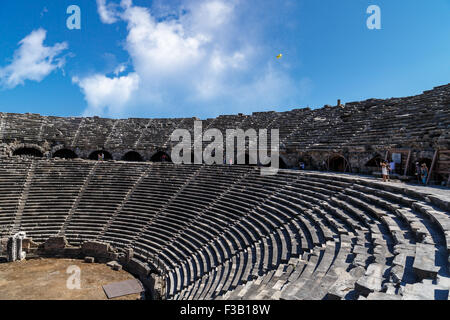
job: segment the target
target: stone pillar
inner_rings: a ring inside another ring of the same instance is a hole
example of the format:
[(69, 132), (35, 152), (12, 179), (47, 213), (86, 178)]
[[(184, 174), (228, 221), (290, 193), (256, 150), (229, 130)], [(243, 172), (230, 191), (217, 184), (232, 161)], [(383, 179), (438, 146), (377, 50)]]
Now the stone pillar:
[(131, 248), (127, 248), (125, 251), (125, 260), (128, 264), (131, 261), (134, 255), (134, 250)]
[(7, 260), (8, 262), (12, 262), (16, 260), (16, 252), (17, 254), (16, 248), (15, 241), (13, 237), (11, 237), (8, 239), (7, 246)]
[(21, 260), (25, 259), (26, 255), (26, 254), (22, 249), (22, 242), (26, 237), (26, 233), (24, 232), (19, 232), (13, 236), (8, 239), (7, 250), (7, 258), (8, 262), (13, 262), (17, 260)]

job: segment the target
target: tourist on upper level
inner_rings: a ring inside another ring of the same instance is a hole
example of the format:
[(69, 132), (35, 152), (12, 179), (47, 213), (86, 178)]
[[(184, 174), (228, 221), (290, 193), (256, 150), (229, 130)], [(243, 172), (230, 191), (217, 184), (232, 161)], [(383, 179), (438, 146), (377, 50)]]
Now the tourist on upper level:
[(390, 168), (390, 172), (391, 174), (395, 174), (396, 163), (393, 161), (392, 160), (389, 164)]
[(427, 165), (424, 162), (421, 167), (421, 175), (422, 183), (425, 185), (427, 182), (428, 174), (429, 174)]
[(381, 164), (382, 172), (383, 182), (385, 182), (389, 180), (388, 169), (388, 163), (385, 161), (384, 160)]
[(415, 174), (417, 177), (417, 182), (420, 183), (421, 181), (421, 167), (419, 162), (416, 162), (415, 169)]

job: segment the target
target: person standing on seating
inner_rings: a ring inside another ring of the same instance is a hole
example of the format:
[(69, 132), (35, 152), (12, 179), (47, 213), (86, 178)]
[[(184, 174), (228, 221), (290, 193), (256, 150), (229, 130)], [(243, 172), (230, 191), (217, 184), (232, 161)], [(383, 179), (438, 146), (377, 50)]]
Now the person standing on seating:
[(420, 185), (421, 179), (421, 167), (419, 163), (420, 162), (416, 162), (415, 170), (415, 174), (417, 177), (417, 181)]
[(428, 168), (426, 164), (424, 162), (421, 167), (421, 175), (422, 183), (425, 185), (427, 181), (428, 175), (429, 171), (428, 173)]
[(389, 170), (390, 174), (393, 174), (391, 175), (395, 174), (395, 171), (396, 163), (393, 161), (392, 160), (389, 164)]
[(388, 165), (386, 161), (383, 161), (381, 164), (382, 173), (383, 181), (384, 182), (388, 181), (389, 180), (388, 171)]

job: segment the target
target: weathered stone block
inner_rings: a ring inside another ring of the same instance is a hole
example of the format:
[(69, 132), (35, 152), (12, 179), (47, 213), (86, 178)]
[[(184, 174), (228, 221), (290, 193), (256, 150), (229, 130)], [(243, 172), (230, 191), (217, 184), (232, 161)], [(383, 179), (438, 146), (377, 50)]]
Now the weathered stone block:
[(133, 274), (146, 277), (150, 272), (150, 268), (146, 265), (139, 261), (135, 259), (132, 259), (126, 266), (127, 271), (128, 271)]
[(93, 256), (100, 262), (107, 262), (113, 260), (118, 260), (118, 253), (115, 252), (109, 243), (105, 243), (97, 241), (87, 241), (82, 244), (81, 249), (82, 254), (86, 256)]
[(64, 237), (51, 237), (45, 241), (43, 245), (44, 250), (47, 251), (63, 250), (65, 248), (69, 246), (69, 245), (66, 238)]
[(84, 253), (91, 252), (106, 253), (110, 251), (110, 244), (96, 241), (87, 241), (82, 244), (82, 252)]
[(370, 293), (374, 292), (378, 292), (382, 290), (383, 272), (384, 268), (382, 264), (372, 263), (368, 267), (366, 272), (364, 276), (359, 279), (355, 284), (355, 289), (363, 295), (366, 296)]
[(122, 266), (119, 264), (117, 264), (112, 267), (112, 268), (114, 271), (118, 271), (122, 270)]
[(435, 264), (435, 257), (436, 251), (435, 246), (427, 244), (422, 244), (418, 243), (416, 246), (416, 252), (413, 267), (414, 272), (419, 279), (425, 279), (427, 278), (432, 279), (436, 279), (439, 268)]

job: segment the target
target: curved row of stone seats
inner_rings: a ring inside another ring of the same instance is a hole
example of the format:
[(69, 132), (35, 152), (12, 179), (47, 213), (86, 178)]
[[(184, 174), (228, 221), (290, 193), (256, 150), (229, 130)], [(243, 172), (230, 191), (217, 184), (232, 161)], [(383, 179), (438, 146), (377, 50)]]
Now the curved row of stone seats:
[[(225, 243), (225, 247), (217, 245), (218, 249), (215, 250), (215, 252), (221, 252), (216, 255), (216, 259), (214, 262), (216, 263), (217, 259), (222, 260), (220, 259), (228, 258), (240, 245), (244, 245), (246, 241), (245, 239), (250, 236), (249, 233), (245, 233), (244, 229), (240, 230), (232, 227), (227, 230), (230, 235), (223, 237), (223, 233), (219, 236), (222, 238), (217, 242), (221, 244), (223, 243), (219, 241), (223, 241)], [(229, 217), (227, 221), (231, 221)], [(204, 217), (207, 219), (209, 217)], [(217, 234), (217, 230), (216, 232), (215, 234)]]
[[(139, 182), (114, 219), (105, 233), (100, 239), (108, 241), (119, 247), (128, 246), (133, 246), (138, 239), (138, 245), (147, 244), (151, 248), (159, 242), (163, 246), (162, 238), (168, 229), (157, 228), (155, 231), (145, 232), (145, 227), (149, 228), (164, 215), (166, 209), (171, 203), (186, 186), (191, 181), (201, 168), (201, 166), (179, 166), (174, 170), (175, 166), (168, 164), (159, 164), (151, 167), (145, 175)], [(135, 246), (136, 252), (146, 257), (150, 256), (150, 253), (146, 251), (144, 247)], [(123, 238), (122, 244), (113, 241), (118, 235)], [(155, 238), (155, 232), (161, 234)]]
[[(229, 177), (223, 176), (222, 179), (217, 179), (217, 173), (219, 173), (216, 168), (203, 167), (193, 180), (185, 186), (185, 187), (170, 204), (169, 206), (165, 208), (164, 214), (160, 215), (158, 220), (152, 226), (152, 228), (161, 228), (166, 223), (176, 223), (174, 231), (175, 238), (166, 240), (161, 248), (167, 248), (174, 240), (178, 238), (194, 224), (200, 224), (204, 223), (201, 218), (197, 219), (197, 217), (206, 211), (212, 204), (216, 202), (219, 197), (237, 181), (235, 174)], [(208, 223), (224, 223), (215, 218), (213, 221), (208, 221)], [(183, 209), (183, 213), (180, 216), (180, 209)], [(242, 174), (246, 172), (242, 170)]]
[(93, 118), (84, 118), (80, 124), (74, 137), (73, 144), (80, 147), (97, 146), (104, 146), (109, 136), (113, 131), (116, 121), (111, 119), (107, 119), (95, 117)]
[[(280, 139), (286, 147), (299, 147), (303, 150), (342, 149), (343, 146), (364, 147), (369, 144), (373, 147), (391, 145), (425, 148), (449, 147), (446, 135), (450, 121), (449, 107), (450, 85), (445, 85), (416, 96), (383, 100), (377, 99), (348, 103), (344, 106), (326, 107), (318, 109), (296, 109), (284, 112), (260, 112), (249, 115), (226, 115), (204, 121), (204, 128), (216, 128), (224, 132), (229, 128), (256, 129), (264, 128), (280, 130)], [(144, 150), (167, 147), (170, 143), (170, 134), (176, 129), (186, 129), (192, 132), (194, 118), (164, 119), (127, 119), (117, 120), (98, 118), (69, 118), (45, 117), (34, 114), (23, 114), (1, 113), (1, 140), (9, 142), (16, 141), (34, 143), (45, 141), (56, 143), (62, 143), (67, 147), (93, 148), (88, 146), (106, 146), (112, 149)], [(396, 121), (385, 121), (386, 116)]]
[[(403, 221), (394, 215), (399, 208), (392, 204), (392, 196), (390, 199), (386, 193), (384, 197), (389, 198), (391, 203), (383, 203), (384, 205), (388, 204), (387, 210), (383, 210), (379, 206), (378, 208), (368, 203), (373, 202), (373, 198), (369, 201), (358, 201), (345, 195), (340, 195), (341, 199), (345, 200), (345, 202), (340, 202), (348, 207), (354, 204), (364, 208), (364, 212), (373, 214), (378, 216), (391, 235), (392, 240), (386, 243), (396, 256), (392, 267), (389, 271), (395, 283), (401, 282), (403, 285), (409, 281), (414, 281), (415, 276), (412, 271), (411, 264), (405, 265), (405, 256), (412, 251), (414, 257), (414, 249), (415, 239), (410, 235), (414, 234), (408, 230), (408, 226), (414, 226), (413, 220)], [(418, 211), (411, 210), (413, 206), (418, 204), (417, 200), (415, 203), (403, 196), (396, 196), (400, 201), (402, 209), (418, 215)], [(359, 181), (379, 188), (396, 188), (385, 184), (375, 183), (371, 180)], [(384, 265), (385, 259), (389, 259), (388, 255), (379, 257), (379, 251), (375, 261)], [(421, 221), (426, 225), (429, 230), (433, 230), (433, 226), (425, 219)], [(445, 275), (446, 265), (441, 262), (442, 270)], [(399, 194), (405, 194), (405, 190), (398, 188)], [(433, 233), (435, 238), (440, 238), (435, 229)], [(396, 242), (401, 241), (397, 246), (393, 247), (391, 243)], [(365, 199), (366, 192), (358, 195)], [(372, 233), (376, 235), (376, 228), (371, 228)], [(345, 193), (355, 193), (350, 188)], [(379, 243), (382, 238), (379, 237), (375, 240)], [(412, 262), (413, 257), (409, 257), (408, 261)], [(424, 227), (418, 226), (418, 229), (424, 230)], [(378, 194), (385, 191), (377, 190)], [(416, 227), (420, 221), (415, 221)], [(445, 211), (441, 211), (441, 214), (446, 214)], [(355, 188), (360, 187), (356, 183)], [(428, 252), (432, 256), (434, 256), (432, 252)], [(379, 247), (374, 250), (380, 251)], [(443, 231), (440, 236), (444, 236)], [(405, 206), (410, 205), (409, 209)], [(353, 207), (354, 212), (357, 208)], [(366, 189), (364, 191), (371, 191)], [(417, 275), (417, 270), (413, 270), (415, 271)]]
[(188, 125), (184, 125), (187, 119), (181, 118), (176, 119), (151, 119), (144, 130), (142, 135), (139, 140), (139, 144), (136, 144), (137, 148), (141, 149), (158, 148), (165, 147), (170, 140), (170, 136), (174, 130), (182, 128), (189, 128)]
[[(327, 255), (328, 257), (328, 253), (327, 251)], [(328, 260), (330, 261), (329, 258)]]
[(120, 249), (133, 248), (138, 259), (166, 277), (166, 298), (173, 299), (316, 299), (393, 298), (433, 298), (433, 294), (449, 285), (448, 263), (450, 226), (448, 192), (431, 189), (416, 188), (400, 184), (388, 184), (357, 176), (302, 171), (280, 170), (276, 176), (261, 176), (257, 167), (151, 164), (117, 162), (13, 160), (0, 164), (0, 185), (4, 190), (9, 182), (14, 186), (16, 196), (11, 200), (0, 197), (5, 214), (0, 213), (0, 226), (9, 233), (25, 230), (40, 242), (55, 234), (65, 234), (72, 245), (91, 239), (105, 241)]
[(136, 151), (141, 150), (138, 148), (140, 139), (147, 127), (149, 123), (148, 119), (131, 118), (127, 119), (116, 120), (113, 127), (106, 140), (104, 145), (106, 150), (110, 150), (119, 149), (124, 146), (128, 146), (132, 147)]
[[(249, 233), (246, 233), (244, 229), (240, 230), (236, 229), (230, 232), (229, 239), (234, 241), (227, 242), (230, 246), (224, 249), (220, 248), (214, 252), (221, 252), (215, 255), (215, 260), (230, 256), (229, 255), (233, 252), (240, 246), (246, 242), (251, 237)], [(212, 223), (211, 218), (214, 218), (208, 214), (208, 215), (204, 217), (205, 221), (205, 226)], [(208, 236), (202, 235), (201, 231), (197, 234), (197, 238), (208, 240)], [(191, 251), (196, 249), (200, 244), (191, 243), (186, 245), (191, 246), (192, 250)], [(202, 265), (195, 265), (192, 269), (201, 270)], [(217, 235), (217, 230), (209, 229), (211, 231), (216, 233), (212, 234), (209, 234), (209, 237)], [(175, 246), (173, 249), (167, 250), (167, 254), (176, 249)], [(232, 221), (228, 215), (225, 221)], [(220, 224), (216, 224), (216, 229), (221, 228)], [(195, 228), (189, 231), (192, 232), (198, 232)], [(184, 257), (188, 256), (188, 252), (184, 252)], [(203, 266), (208, 267), (208, 263), (204, 263)], [(215, 220), (220, 222), (220, 217)], [(214, 205), (218, 206), (220, 205), (218, 202)], [(240, 214), (236, 211), (236, 216)], [(196, 225), (198, 221), (194, 221)], [(177, 246), (179, 244), (177, 241)], [(223, 201), (223, 198), (220, 200)]]
[(82, 194), (79, 198), (73, 211), (67, 219), (66, 224), (61, 234), (66, 236), (70, 244), (79, 244), (84, 241), (96, 239), (108, 223), (125, 198), (128, 192), (146, 168), (144, 165), (138, 165), (131, 163), (98, 162), (89, 175), (89, 179)]
[[(50, 116), (43, 119), (42, 131), (39, 138), (43, 140), (50, 141), (63, 144), (68, 147), (74, 147), (77, 138), (81, 131), (80, 127), (84, 123), (83, 118), (75, 117), (62, 118), (60, 117)], [(27, 130), (27, 127), (22, 129)]]
[[(434, 95), (430, 96), (426, 93), (421, 95), (399, 99), (378, 100), (372, 99), (356, 103), (349, 103), (342, 107), (316, 109), (314, 121), (306, 122), (290, 135), (287, 144), (299, 146), (303, 149), (329, 149), (335, 147), (342, 148), (342, 146), (362, 146), (367, 143), (373, 144), (375, 140), (379, 145), (396, 144), (401, 145), (408, 141), (418, 146), (423, 140), (430, 141), (434, 137), (438, 137), (448, 130), (449, 117), (445, 112), (445, 101), (440, 101)], [(442, 91), (444, 96), (448, 95), (446, 87), (436, 88), (436, 92)], [(384, 121), (384, 117), (394, 118), (397, 120), (389, 123)], [(427, 108), (423, 108), (425, 101), (430, 101)], [(431, 147), (428, 143), (420, 146), (424, 148)], [(399, 114), (399, 110), (404, 111)], [(378, 117), (381, 113), (383, 117)]]
[(36, 114), (23, 114), (7, 113), (3, 113), (2, 116), (2, 140), (11, 141), (17, 140), (25, 142), (35, 142), (37, 137), (41, 136), (42, 125), (43, 121), (41, 116)]
[(8, 235), (12, 230), (15, 220), (17, 210), (19, 207), (27, 176), (31, 166), (31, 161), (22, 161), (20, 162), (5, 160), (0, 161), (0, 235)]
[[(149, 166), (148, 170), (137, 184), (133, 192), (119, 213), (115, 222), (111, 226), (111, 228), (116, 227), (116, 221), (119, 227), (126, 227), (128, 219), (131, 223), (135, 217), (137, 224), (142, 223), (154, 217), (160, 211), (173, 195), (177, 193), (179, 190), (198, 169), (198, 167), (190, 167), (183, 170), (176, 170), (170, 165), (165, 166), (161, 165)], [(119, 222), (122, 218), (125, 219), (123, 224)]]
[[(268, 220), (269, 223), (262, 229), (256, 232), (264, 236), (265, 232), (269, 233), (264, 240), (263, 244), (267, 241), (270, 245), (265, 252), (264, 259), (260, 262), (263, 267), (259, 268), (254, 274), (258, 275), (271, 268), (277, 266), (280, 262), (289, 260), (291, 256), (291, 252), (298, 256), (297, 246), (292, 244), (296, 244), (297, 240), (293, 232), (287, 231), (292, 228), (292, 216), (274, 208), (275, 204), (269, 206), (263, 204), (251, 213), (257, 217), (255, 221), (250, 221), (255, 217), (251, 216), (247, 217), (247, 222), (257, 225), (259, 220), (261, 221)], [(250, 268), (246, 269), (246, 273), (241, 271), (246, 267), (240, 266), (238, 267), (239, 273), (244, 275), (243, 279), (233, 278), (227, 282), (223, 283), (221, 290), (225, 291), (230, 287), (234, 287), (239, 283), (248, 279), (250, 272)], [(202, 281), (205, 282), (211, 282), (210, 277), (208, 277)], [(289, 222), (289, 227), (281, 224)], [(257, 261), (254, 266), (259, 267), (259, 262)], [(212, 276), (216, 276), (216, 273), (212, 272)], [(292, 176), (295, 180), (298, 177)], [(272, 218), (271, 220), (267, 219), (268, 217)], [(276, 230), (273, 232), (270, 230)]]
[(20, 221), (18, 228), (22, 231), (26, 231), (36, 242), (44, 241), (51, 236), (55, 236), (59, 233), (67, 218), (68, 213), (78, 197), (85, 180), (93, 164), (81, 165), (79, 161), (39, 161), (34, 168), (32, 177), (26, 199), (23, 199), (24, 205)]
[[(237, 288), (245, 288), (243, 293), (238, 290), (232, 291), (235, 295), (228, 293), (224, 297), (239, 298), (284, 298), (290, 298), (305, 299), (316, 298), (321, 299), (327, 296), (328, 291), (328, 298), (353, 298), (358, 294), (365, 295), (383, 290), (388, 291), (389, 295), (402, 294), (406, 297), (411, 296), (408, 290), (416, 290), (413, 284), (420, 285), (420, 269), (411, 267), (411, 258), (406, 266), (403, 258), (409, 248), (402, 248), (407, 244), (414, 244), (415, 239), (411, 237), (413, 233), (408, 230), (408, 221), (401, 221), (394, 213), (372, 205), (369, 201), (363, 202), (348, 198), (347, 194), (353, 192), (353, 188), (362, 187), (357, 184), (352, 183), (352, 179), (343, 179), (342, 182), (333, 181), (333, 183), (348, 186), (339, 193), (335, 194), (336, 199), (330, 202), (342, 207), (338, 209), (325, 205), (330, 214), (336, 214), (341, 224), (344, 220), (348, 225), (347, 230), (335, 222), (329, 221), (331, 226), (338, 226), (340, 235), (345, 239), (338, 246), (343, 249), (333, 257), (329, 249), (321, 269), (317, 264), (317, 259), (312, 258), (309, 269), (304, 267), (303, 277), (289, 283), (277, 280), (277, 288), (284, 288), (283, 292), (270, 289), (275, 280), (267, 281), (268, 285), (262, 290), (261, 279), (255, 281), (258, 286), (251, 288), (251, 283), (245, 286), (246, 280)], [(195, 293), (200, 288), (207, 286), (216, 273), (212, 273), (211, 277), (203, 279), (203, 285), (199, 281), (175, 296), (176, 299), (206, 297)], [(434, 262), (440, 268), (430, 267), (431, 271), (438, 268), (442, 274), (438, 277), (443, 287), (448, 284), (447, 261), (448, 253), (438, 248), (437, 252), (442, 252), (442, 257)], [(414, 253), (419, 255), (417, 265), (424, 264), (420, 261), (434, 256), (433, 252), (426, 254), (427, 250), (420, 243)], [(435, 199), (435, 203), (443, 209), (440, 214), (448, 216), (446, 206), (441, 200)], [(433, 230), (434, 238), (438, 238), (436, 227), (425, 220), (423, 222), (429, 230)], [(412, 204), (420, 206), (416, 199), (412, 202), (404, 196), (401, 201), (402, 205)], [(315, 177), (310, 178), (316, 180), (313, 184), (317, 187), (318, 180), (324, 180), (325, 188), (330, 181), (321, 176)], [(394, 247), (394, 243), (401, 236), (403, 246)], [(296, 196), (308, 193), (308, 189), (296, 191)], [(294, 285), (298, 294), (293, 296), (289, 291)], [(380, 275), (378, 280), (370, 274), (375, 270)], [(314, 202), (310, 196), (305, 203), (307, 206)], [(348, 237), (346, 232), (353, 229), (352, 238)], [(384, 184), (374, 183), (378, 187), (386, 188)], [(338, 248), (329, 241), (329, 248)], [(441, 231), (441, 245), (445, 233)], [(338, 198), (344, 199), (350, 203), (339, 201)], [(302, 181), (302, 185), (308, 185), (306, 181)], [(317, 269), (318, 273), (308, 272)], [(373, 184), (373, 181), (361, 182)], [(315, 213), (321, 211), (315, 207)], [(346, 219), (339, 219), (346, 215)], [(334, 265), (329, 266), (332, 260)], [(309, 290), (300, 290), (304, 287)], [(369, 276), (364, 274), (368, 272)]]

